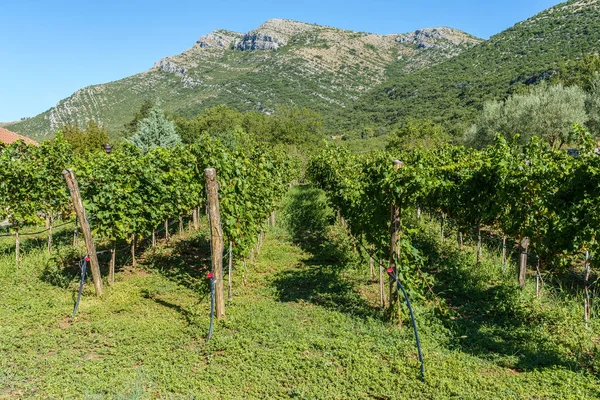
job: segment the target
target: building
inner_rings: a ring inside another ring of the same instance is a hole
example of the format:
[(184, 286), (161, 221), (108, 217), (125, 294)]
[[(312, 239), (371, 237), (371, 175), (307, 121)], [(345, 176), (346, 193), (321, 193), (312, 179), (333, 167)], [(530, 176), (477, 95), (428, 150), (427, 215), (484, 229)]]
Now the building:
[(18, 140), (23, 140), (26, 144), (38, 146), (39, 144), (35, 141), (31, 139), (26, 137), (10, 131), (4, 128), (0, 127), (0, 143), (8, 145)]

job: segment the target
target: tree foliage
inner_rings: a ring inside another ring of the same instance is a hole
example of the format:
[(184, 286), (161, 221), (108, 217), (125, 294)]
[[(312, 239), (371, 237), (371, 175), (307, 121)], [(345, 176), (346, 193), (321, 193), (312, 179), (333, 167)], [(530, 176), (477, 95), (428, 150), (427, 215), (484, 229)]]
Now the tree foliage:
[(141, 120), (146, 119), (150, 115), (150, 111), (155, 107), (155, 102), (147, 98), (142, 104), (131, 120), (123, 125), (123, 133), (126, 138), (134, 134), (138, 129), (139, 124)]
[(102, 152), (105, 144), (109, 143), (109, 136), (106, 129), (95, 121), (91, 120), (86, 125), (84, 129), (81, 129), (77, 123), (63, 126), (60, 130), (64, 136), (64, 139), (69, 143), (76, 154), (83, 154), (93, 152)]
[(247, 147), (253, 142), (269, 144), (282, 144), (306, 150), (314, 149), (325, 137), (322, 118), (318, 113), (305, 108), (289, 107), (280, 108), (272, 115), (253, 112), (242, 113), (225, 106), (219, 106), (208, 109), (191, 119), (180, 117), (176, 118), (177, 130), (181, 136), (184, 143), (196, 143), (203, 134), (219, 139), (231, 148), (238, 146)]
[(153, 108), (149, 112), (147, 117), (139, 121), (137, 130), (129, 140), (133, 144), (137, 147), (144, 153), (148, 152), (152, 149), (158, 147), (167, 148), (175, 146), (182, 142), (176, 131), (175, 125), (171, 120), (167, 119), (163, 111), (157, 108)]
[[(405, 217), (408, 210), (419, 206), (452, 221), (461, 233), (482, 225), (500, 231), (516, 239), (530, 237), (532, 251), (540, 258), (543, 268), (560, 271), (582, 253), (589, 250), (596, 255), (600, 250), (597, 211), (600, 199), (600, 157), (594, 151), (595, 145), (590, 135), (580, 126), (575, 131), (580, 153), (578, 157), (570, 157), (566, 151), (554, 148), (545, 140), (533, 136), (523, 149), (517, 136), (511, 143), (499, 134), (492, 144), (480, 150), (448, 146), (433, 149), (374, 153), (367, 155), (355, 155), (340, 148), (327, 148), (310, 160), (307, 177), (326, 192), (331, 203), (345, 219), (353, 235), (372, 245), (381, 256), (387, 257), (389, 247), (390, 205), (395, 204), (402, 209)], [(418, 285), (421, 278), (411, 275), (410, 254), (401, 258), (400, 269), (412, 285)], [(410, 231), (401, 218), (403, 251), (411, 250)], [(398, 170), (392, 167), (392, 159), (401, 159), (405, 165)]]
[(416, 119), (408, 117), (390, 136), (386, 148), (388, 150), (403, 150), (426, 149), (431, 149), (439, 147), (449, 142), (451, 137), (443, 126), (430, 120)]
[(586, 109), (588, 116), (588, 120), (586, 125), (592, 134), (596, 137), (600, 137), (600, 75), (596, 75), (594, 79), (590, 83), (590, 85), (586, 100)]
[(573, 142), (573, 128), (575, 124), (584, 125), (588, 118), (585, 105), (586, 101), (586, 93), (576, 86), (565, 87), (560, 84), (554, 85), (541, 84), (532, 88), (527, 94), (514, 94), (504, 101), (494, 101), (486, 102), (482, 113), (477, 120), (476, 124), (471, 127), (467, 134), (467, 142), (476, 147), (481, 147), (491, 143), (496, 133), (502, 133), (509, 141), (518, 134), (522, 145), (528, 143), (533, 136), (545, 139), (551, 147), (560, 148), (565, 144)]
[[(487, 101), (506, 99), (509, 95), (522, 92), (524, 88), (552, 78), (561, 67), (572, 60), (584, 59), (588, 54), (597, 52), (597, 45), (600, 38), (600, 10), (595, 2), (582, 2), (568, 1), (560, 4), (506, 30), (448, 60), (423, 70), (393, 78), (363, 96), (346, 112), (348, 117), (347, 129), (368, 125), (391, 126), (410, 116), (414, 118), (428, 118), (444, 124), (455, 134), (460, 135), (464, 132), (463, 128), (473, 123)], [(590, 56), (590, 65), (581, 69), (587, 80), (590, 72), (596, 70), (594, 56)], [(561, 75), (565, 79), (570, 73), (566, 73)]]

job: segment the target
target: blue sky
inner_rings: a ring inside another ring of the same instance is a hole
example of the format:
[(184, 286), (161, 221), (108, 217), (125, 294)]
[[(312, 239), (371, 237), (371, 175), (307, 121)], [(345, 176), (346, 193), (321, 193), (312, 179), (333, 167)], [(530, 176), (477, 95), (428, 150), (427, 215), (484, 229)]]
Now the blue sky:
[(163, 57), (180, 53), (193, 45), (198, 37), (216, 29), (225, 29), (241, 32), (251, 30), (270, 18), (283, 18), (353, 30), (384, 34), (407, 32), (424, 27), (447, 26), (463, 30), (478, 37), (487, 38), (540, 11), (557, 4), (559, 0), (510, 0), (496, 1), (474, 0), (431, 0), (420, 2), (412, 0), (343, 0), (319, 0), (255, 2), (233, 0), (223, 1), (106, 0), (100, 1), (78, 0), (3, 0), (0, 9), (0, 121), (13, 121), (45, 111), (78, 89), (85, 86), (113, 81), (151, 68), (154, 62)]

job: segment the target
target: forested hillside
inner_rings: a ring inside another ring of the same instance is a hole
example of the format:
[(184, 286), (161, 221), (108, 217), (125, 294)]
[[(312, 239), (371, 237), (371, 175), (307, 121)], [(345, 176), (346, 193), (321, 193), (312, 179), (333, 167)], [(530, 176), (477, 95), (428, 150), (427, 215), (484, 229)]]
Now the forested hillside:
[(600, 11), (598, 0), (577, 0), (560, 4), (526, 20), (449, 60), (427, 69), (391, 80), (367, 94), (354, 104), (350, 113), (350, 127), (358, 123), (384, 126), (396, 123), (408, 116), (416, 118), (427, 118), (454, 127), (462, 128), (472, 121), (486, 100), (504, 99), (508, 94), (521, 92), (527, 86), (552, 77), (566, 62), (600, 50)]

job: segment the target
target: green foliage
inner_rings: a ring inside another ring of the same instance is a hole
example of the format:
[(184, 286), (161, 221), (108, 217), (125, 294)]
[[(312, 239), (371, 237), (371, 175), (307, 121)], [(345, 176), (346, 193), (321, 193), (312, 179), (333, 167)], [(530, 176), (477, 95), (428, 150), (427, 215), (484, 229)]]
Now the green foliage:
[(148, 116), (138, 122), (138, 127), (134, 134), (128, 140), (143, 152), (146, 153), (152, 149), (158, 147), (166, 148), (173, 147), (182, 142), (181, 139), (177, 133), (173, 122), (166, 118), (163, 111), (154, 107), (148, 112)]
[(107, 130), (102, 126), (100, 126), (95, 120), (89, 120), (84, 129), (80, 129), (78, 124), (68, 125), (62, 127), (59, 131), (64, 135), (64, 139), (69, 143), (76, 154), (95, 153), (102, 152), (105, 144), (109, 143), (109, 138)]
[[(77, 291), (78, 268), (70, 269), (72, 281), (56, 286), (44, 279), (42, 267), (50, 257), (43, 248), (26, 255), (18, 272), (10, 268), (10, 256), (0, 254), (0, 311), (2, 343), (0, 350), (0, 385), (5, 396), (27, 398), (70, 398), (145, 399), (158, 395), (174, 398), (364, 398), (367, 391), (370, 397), (401, 399), (487, 399), (502, 396), (524, 399), (554, 398), (569, 399), (598, 398), (600, 391), (596, 371), (598, 349), (590, 342), (599, 332), (596, 324), (585, 330), (581, 325), (578, 300), (552, 293), (533, 306), (528, 294), (517, 291), (491, 259), (479, 267), (469, 258), (434, 239), (439, 236), (433, 225), (427, 224), (419, 238), (419, 245), (430, 246), (429, 268), (437, 273), (433, 289), (444, 307), (444, 313), (435, 310), (435, 297), (415, 304), (425, 357), (427, 385), (420, 382), (413, 340), (409, 329), (398, 329), (382, 317), (376, 304), (377, 284), (370, 283), (365, 273), (339, 264), (340, 273), (334, 273), (328, 260), (313, 258), (313, 254), (290, 243), (284, 230), (270, 232), (245, 287), (241, 287), (242, 274), (234, 274), (235, 296), (228, 304), (226, 320), (216, 324), (212, 340), (206, 343), (210, 304), (204, 273), (209, 255), (204, 239), (207, 229), (194, 237), (155, 251), (162, 256), (163, 264), (145, 264), (147, 270), (117, 273), (114, 287), (107, 287), (102, 299), (95, 299), (90, 283), (86, 282), (79, 315), (71, 325), (67, 322)], [(186, 252), (194, 254), (193, 262), (183, 263), (181, 277), (168, 274)]]
[(155, 108), (155, 104), (153, 100), (145, 99), (139, 109), (135, 114), (132, 120), (128, 122), (123, 125), (123, 133), (126, 138), (134, 134), (138, 131), (139, 123), (143, 120), (149, 117), (151, 110)]
[(35, 166), (38, 183), (37, 188), (37, 193), (32, 193), (36, 198), (38, 210), (52, 221), (56, 217), (66, 217), (71, 212), (71, 202), (70, 195), (66, 187), (62, 171), (71, 165), (73, 161), (73, 155), (74, 149), (66, 139), (60, 134), (51, 141), (45, 141), (38, 147), (30, 148), (33, 152), (33, 162)]
[(42, 216), (51, 217), (66, 214), (69, 207), (69, 196), (61, 172), (71, 164), (73, 156), (70, 144), (59, 134), (55, 140), (42, 143), (40, 147), (26, 145), (20, 141), (14, 143), (7, 147), (0, 149), (0, 219), (8, 218), (17, 231), (23, 225), (38, 222)]
[(408, 117), (390, 136), (386, 148), (388, 151), (395, 150), (432, 149), (442, 146), (450, 141), (451, 137), (443, 126), (430, 120), (421, 120), (415, 119)]
[(578, 86), (587, 91), (593, 88), (594, 83), (593, 83), (600, 71), (600, 55), (596, 53), (592, 53), (576, 59), (563, 62), (552, 77), (550, 81), (558, 83), (558, 82), (562, 83), (566, 86)]
[(275, 114), (270, 115), (254, 112), (241, 113), (226, 106), (218, 106), (206, 110), (190, 119), (180, 116), (176, 119), (177, 129), (184, 143), (196, 143), (204, 133), (218, 139), (229, 148), (241, 150), (252, 147), (252, 142), (268, 144), (282, 144), (304, 150), (313, 150), (325, 137), (321, 115), (308, 109), (294, 107), (290, 108), (285, 107), (278, 109)]
[[(407, 117), (432, 119), (449, 127), (454, 134), (462, 135), (464, 127), (472, 123), (487, 101), (506, 99), (510, 94), (522, 92), (523, 88), (551, 78), (567, 60), (585, 59), (586, 55), (597, 52), (597, 44), (600, 39), (600, 12), (595, 1), (585, 2), (568, 1), (555, 6), (498, 34), (450, 59), (426, 69), (394, 78), (368, 93), (356, 102), (350, 110), (348, 127), (371, 124), (387, 126), (393, 125)], [(598, 69), (594, 66), (584, 68), (586, 77), (582, 80), (590, 79), (588, 72)], [(597, 60), (590, 63), (596, 65)]]
[(285, 107), (277, 110), (272, 121), (271, 136), (267, 141), (289, 145), (313, 149), (324, 139), (324, 135), (323, 124), (321, 115), (311, 110), (305, 108), (291, 107)]
[(109, 155), (88, 153), (74, 159), (70, 144), (59, 135), (55, 140), (44, 142), (39, 148), (18, 142), (0, 151), (1, 183), (0, 218), (9, 218), (16, 229), (24, 224), (37, 222), (43, 216), (52, 218), (67, 214), (70, 199), (61, 172), (68, 167), (73, 167), (89, 219), (96, 238), (102, 242), (132, 241), (147, 236), (165, 220), (185, 216), (204, 202), (205, 168), (216, 168), (220, 189), (221, 219), (226, 240), (234, 243), (236, 255), (246, 255), (255, 242), (259, 233), (264, 230), (267, 218), (285, 192), (290, 181), (298, 175), (297, 161), (290, 159), (283, 146), (260, 146), (248, 141), (248, 147), (238, 146), (230, 147), (204, 134), (195, 145), (168, 147), (153, 147), (144, 152), (132, 144), (125, 143)]
[(38, 186), (41, 182), (37, 178), (35, 165), (30, 157), (32, 149), (20, 141), (18, 141), (3, 149), (0, 155), (0, 219), (8, 218), (13, 225), (17, 228), (22, 225), (38, 221), (38, 217), (36, 211), (36, 203), (32, 197), (38, 192)]
[(594, 79), (590, 82), (590, 86), (589, 91), (587, 95), (586, 102), (586, 109), (588, 116), (588, 120), (586, 125), (592, 134), (596, 137), (600, 137), (600, 76), (596, 75)]
[(585, 105), (586, 101), (586, 93), (576, 86), (564, 87), (560, 84), (551, 86), (542, 84), (532, 88), (528, 94), (511, 95), (506, 101), (493, 101), (485, 103), (483, 112), (477, 120), (476, 124), (471, 127), (467, 135), (467, 141), (471, 146), (482, 147), (492, 142), (495, 135), (500, 132), (509, 140), (519, 134), (521, 144), (528, 143), (533, 136), (545, 139), (552, 147), (560, 148), (565, 144), (570, 144), (574, 142), (573, 129), (574, 124), (584, 125), (588, 118)]
[(225, 241), (233, 243), (235, 255), (247, 256), (250, 248), (256, 241), (257, 235), (264, 229), (267, 216), (274, 210), (291, 180), (298, 175), (298, 168), (295, 161), (288, 156), (284, 148), (278, 146), (269, 148), (265, 146), (256, 146), (249, 149), (229, 149), (220, 142), (204, 135), (198, 143), (194, 145), (190, 149), (196, 158), (199, 172), (209, 167), (216, 168), (217, 178), (220, 183), (219, 189), (221, 218)]
[[(432, 181), (432, 177), (425, 177), (420, 173), (426, 169), (422, 164), (406, 166), (397, 171), (393, 167), (391, 155), (383, 152), (357, 156), (352, 154), (344, 148), (327, 148), (320, 154), (310, 159), (307, 171), (308, 178), (318, 187), (324, 190), (332, 205), (345, 220), (352, 235), (367, 246), (372, 246), (374, 252), (380, 259), (389, 259), (390, 205), (395, 203), (405, 214), (410, 206), (421, 200)], [(397, 272), (411, 295), (416, 297), (420, 296), (428, 278), (426, 276), (417, 274), (415, 270), (420, 263), (420, 256), (411, 243), (411, 236), (403, 224)], [(405, 221), (401, 218), (401, 225)]]
[(225, 133), (237, 131), (242, 124), (243, 114), (237, 111), (224, 105), (214, 107), (208, 108), (201, 113), (190, 119), (180, 116), (176, 118), (177, 132), (181, 137), (183, 142), (189, 144), (197, 142), (204, 133), (214, 137), (219, 136)]
[[(482, 225), (492, 227), (514, 238), (530, 237), (532, 251), (539, 256), (544, 270), (561, 273), (570, 262), (588, 249), (593, 255), (599, 252), (597, 220), (593, 207), (599, 207), (597, 168), (600, 158), (594, 152), (595, 144), (588, 133), (579, 127), (572, 132), (580, 148), (580, 157), (570, 157), (565, 150), (557, 150), (541, 138), (533, 137), (521, 152), (517, 136), (510, 145), (502, 136), (497, 136), (494, 144), (479, 151), (460, 147), (445, 147), (429, 150), (371, 154), (367, 156), (355, 156), (343, 149), (327, 149), (311, 160), (308, 170), (308, 177), (327, 193), (328, 198), (346, 220), (353, 235), (374, 246), (379, 254), (385, 255), (389, 245), (389, 206), (394, 203), (403, 210), (418, 206), (436, 213), (449, 220), (463, 233)], [(401, 159), (405, 165), (396, 172), (392, 166), (393, 158)], [(407, 280), (410, 285), (415, 283), (413, 275)], [(409, 250), (412, 245), (408, 242), (401, 245)]]

